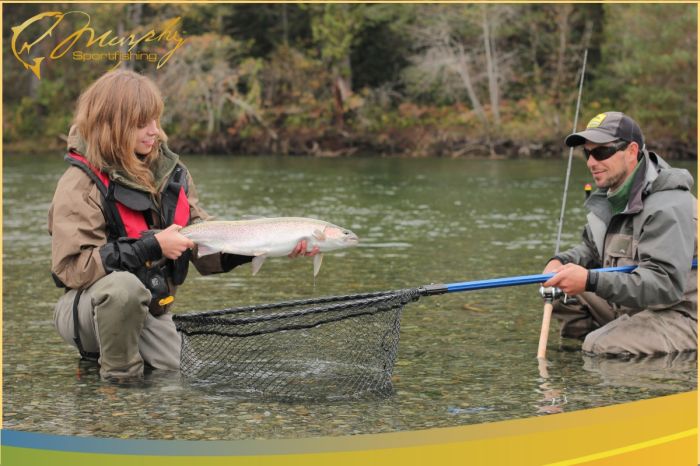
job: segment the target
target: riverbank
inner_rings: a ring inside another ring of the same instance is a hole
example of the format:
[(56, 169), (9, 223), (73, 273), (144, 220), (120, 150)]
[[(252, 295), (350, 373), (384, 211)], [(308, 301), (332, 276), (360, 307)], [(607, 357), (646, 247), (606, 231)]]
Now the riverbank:
[[(532, 159), (560, 158), (568, 155), (568, 149), (563, 145), (564, 134), (555, 139), (532, 140), (509, 137), (490, 137), (470, 135), (458, 129), (448, 130), (425, 127), (412, 127), (360, 133), (332, 128), (310, 128), (290, 130), (282, 128), (277, 131), (261, 130), (250, 131), (245, 137), (219, 136), (208, 139), (206, 143), (170, 136), (169, 145), (175, 152), (188, 155), (223, 154), (232, 156), (249, 155), (272, 155), (328, 157), (373, 156), (425, 158), (430, 157), (454, 158)], [(43, 151), (62, 151), (65, 147), (65, 139), (61, 137), (45, 137), (40, 139), (4, 142), (3, 147), (5, 152), (26, 154), (36, 152), (38, 147)], [(654, 140), (648, 147), (668, 160), (697, 160), (697, 146), (680, 141), (666, 140)]]
[[(306, 155), (329, 157), (376, 154), (383, 156), (463, 158), (524, 159), (535, 159), (558, 158), (568, 155), (568, 148), (562, 143), (568, 133), (555, 138), (530, 139), (504, 136), (471, 135), (459, 130), (434, 130), (430, 128), (413, 127), (415, 128), (393, 129), (378, 133), (356, 134), (341, 131), (329, 130), (315, 134), (307, 132), (300, 134), (295, 134), (277, 141), (254, 140), (242, 141), (234, 147), (234, 153), (251, 154)], [(697, 159), (697, 147), (677, 141), (662, 141), (649, 148), (669, 159), (684, 160)]]

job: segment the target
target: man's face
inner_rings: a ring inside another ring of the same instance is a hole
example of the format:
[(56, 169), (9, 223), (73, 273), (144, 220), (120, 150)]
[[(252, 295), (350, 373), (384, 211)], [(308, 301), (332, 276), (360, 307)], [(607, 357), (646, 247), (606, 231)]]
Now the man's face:
[[(621, 186), (636, 166), (637, 162), (638, 145), (632, 141), (626, 148), (618, 151), (610, 157), (604, 160), (597, 160), (593, 155), (589, 156), (586, 163), (598, 188), (609, 189), (613, 191)], [(588, 141), (583, 145), (586, 150), (591, 151), (598, 147), (604, 146), (607, 147), (615, 146), (615, 143), (598, 144)]]

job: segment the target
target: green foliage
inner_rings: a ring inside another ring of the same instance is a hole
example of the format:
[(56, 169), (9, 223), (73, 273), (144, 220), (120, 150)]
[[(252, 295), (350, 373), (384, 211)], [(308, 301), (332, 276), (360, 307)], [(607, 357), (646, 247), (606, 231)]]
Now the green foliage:
[(280, 46), (270, 55), (261, 72), (261, 84), (265, 90), (265, 98), (263, 103), (268, 120), (278, 122), (277, 124), (292, 129), (304, 126), (317, 127), (329, 124), (331, 117), (330, 101), (331, 97), (328, 83), (331, 79), (329, 71), (319, 59), (312, 58), (297, 49), (285, 46)]
[[(331, 67), (338, 67), (344, 65), (349, 55), (356, 33), (360, 29), (363, 19), (364, 5), (358, 4), (325, 3), (327, 4), (311, 4), (307, 5), (311, 18), (311, 28), (313, 40), (319, 51), (321, 59)], [(344, 75), (349, 74), (350, 69), (344, 69), (340, 71)]]
[(650, 142), (654, 139), (674, 139), (689, 143), (695, 141), (697, 136), (697, 5), (652, 4), (622, 5), (606, 5), (605, 40), (602, 50), (603, 58), (599, 71), (596, 92), (603, 109), (619, 109), (632, 116), (640, 123)]
[(370, 4), (364, 10), (364, 20), (360, 29), (356, 34), (354, 43), (350, 51), (350, 60), (353, 73), (353, 85), (354, 89), (376, 88), (388, 85), (396, 89), (404, 89), (400, 78), (403, 70), (410, 64), (409, 57), (412, 52), (408, 31), (416, 19), (415, 10), (416, 5), (408, 4)]
[[(56, 142), (68, 129), (77, 96), (97, 77), (110, 68), (111, 64), (79, 63), (65, 57), (42, 68), (41, 82), (21, 67), (10, 51), (12, 27), (41, 11), (79, 9), (88, 12), (95, 31), (143, 31), (178, 15), (187, 42), (160, 71), (148, 63), (131, 63), (134, 68), (155, 78), (166, 97), (165, 126), (172, 144), (195, 151), (220, 150), (302, 152), (329, 134), (337, 138), (327, 144), (397, 145), (410, 154), (412, 144), (431, 139), (468, 140), (558, 141), (569, 131), (573, 117), (583, 50), (589, 49), (581, 122), (597, 113), (616, 108), (638, 119), (650, 141), (684, 145), (694, 151), (697, 135), (697, 4), (160, 4), (6, 4), (3, 10), (4, 141), (45, 140)], [(36, 48), (36, 53), (47, 55), (60, 33)], [(78, 24), (78, 18), (66, 19), (63, 32)], [(500, 125), (487, 125), (500, 113)]]
[(238, 131), (248, 120), (260, 118), (258, 113), (261, 101), (261, 89), (258, 77), (261, 67), (260, 60), (247, 56), (245, 46), (228, 37), (212, 33), (207, 33), (190, 39), (173, 57), (163, 71), (154, 77), (166, 96), (178, 96), (166, 102), (167, 112), (163, 122), (174, 135), (188, 141), (196, 148), (221, 145), (219, 139), (221, 134), (230, 131)]
[(249, 53), (256, 57), (266, 58), (280, 46), (302, 47), (307, 46), (311, 41), (311, 29), (308, 9), (304, 8), (304, 4), (278, 3), (271, 3), (267, 4), (242, 4), (228, 5), (222, 16), (222, 21), (226, 31), (233, 39), (244, 41), (250, 41), (252, 45)]

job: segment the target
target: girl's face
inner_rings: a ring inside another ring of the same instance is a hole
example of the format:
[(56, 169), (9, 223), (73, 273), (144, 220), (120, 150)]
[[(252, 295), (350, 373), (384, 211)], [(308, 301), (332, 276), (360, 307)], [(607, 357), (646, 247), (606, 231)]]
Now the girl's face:
[(159, 132), (156, 120), (152, 120), (144, 126), (136, 129), (135, 138), (135, 153), (139, 155), (146, 155), (150, 153), (155, 143), (156, 143)]

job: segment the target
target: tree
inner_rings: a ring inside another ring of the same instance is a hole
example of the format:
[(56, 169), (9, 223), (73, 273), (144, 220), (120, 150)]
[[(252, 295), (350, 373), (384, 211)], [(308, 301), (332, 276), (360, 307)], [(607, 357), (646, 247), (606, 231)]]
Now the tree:
[(322, 5), (314, 4), (305, 6), (309, 9), (311, 20), (311, 28), (313, 40), (318, 49), (322, 61), (330, 71), (332, 80), (331, 85), (334, 102), (334, 119), (337, 126), (342, 127), (344, 123), (345, 102), (349, 100), (352, 93), (352, 73), (350, 57), (350, 52), (356, 33), (360, 30), (363, 21), (364, 5), (356, 4), (327, 3)]
[(497, 15), (492, 12), (492, 10), (485, 5), (481, 5), (483, 36), (489, 95), (493, 118), (496, 125), (500, 125), (500, 107), (499, 64), (496, 58), (497, 56), (496, 41), (498, 22), (496, 19)]
[(604, 41), (602, 49), (604, 67), (600, 71), (596, 94), (602, 96), (597, 101), (597, 105), (609, 109), (618, 109), (634, 117), (640, 124), (650, 140), (678, 140), (693, 143), (697, 138), (697, 4), (637, 4), (632, 5), (605, 5), (606, 15)]
[(311, 29), (309, 11), (301, 5), (289, 3), (258, 3), (254, 4), (236, 4), (228, 5), (222, 19), (226, 34), (237, 40), (244, 42), (250, 42), (250, 54), (256, 57), (266, 58), (280, 46), (288, 46), (298, 48), (303, 48), (311, 43)]
[(352, 74), (353, 89), (357, 91), (364, 88), (368, 89), (386, 87), (402, 89), (401, 73), (410, 63), (409, 59), (412, 53), (409, 29), (416, 22), (416, 4), (393, 4), (379, 3), (367, 5), (364, 9), (364, 19), (351, 47), (350, 55)]
[[(215, 34), (205, 34), (190, 39), (155, 77), (164, 95), (174, 96), (167, 104), (168, 113), (165, 123), (174, 128), (181, 137), (189, 140), (197, 149), (220, 148), (226, 145), (225, 137), (226, 131), (239, 130), (241, 125), (251, 121), (265, 125), (259, 112), (261, 93), (257, 77), (261, 64), (257, 59), (246, 58), (241, 45), (228, 37)], [(229, 62), (238, 59), (238, 66), (230, 67)]]
[(595, 78), (595, 69), (600, 61), (599, 45), (604, 15), (601, 4), (576, 5), (566, 4), (532, 4), (518, 11), (518, 20), (508, 23), (504, 46), (513, 52), (512, 68), (518, 71), (513, 74), (508, 89), (510, 99), (523, 102), (529, 110), (531, 118), (546, 122), (555, 135), (571, 130), (570, 123), (573, 118), (584, 49), (589, 50), (586, 77), (586, 90)]
[[(455, 95), (466, 94), (472, 110), (483, 125), (490, 153), (495, 156), (494, 147), (491, 139), (492, 126), (498, 127), (501, 123), (500, 116), (501, 95), (507, 83), (504, 74), (509, 72), (509, 56), (498, 47), (500, 25), (512, 16), (513, 9), (507, 5), (425, 5), (418, 14), (420, 18), (413, 30), (413, 38), (417, 53), (413, 58), (414, 65), (406, 75), (407, 80), (413, 81), (413, 88), (427, 86), (439, 95)], [(490, 103), (488, 109), (484, 102)], [(436, 87), (435, 82), (442, 85)]]

